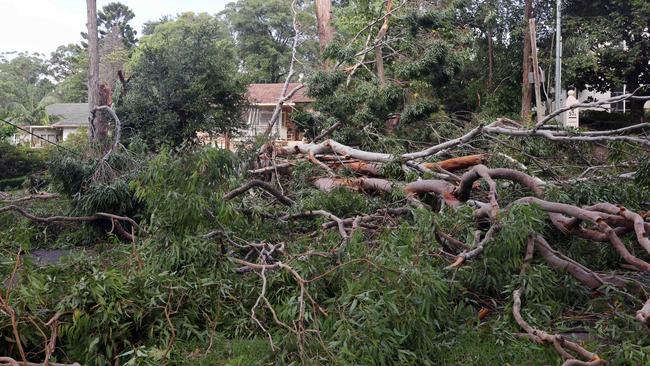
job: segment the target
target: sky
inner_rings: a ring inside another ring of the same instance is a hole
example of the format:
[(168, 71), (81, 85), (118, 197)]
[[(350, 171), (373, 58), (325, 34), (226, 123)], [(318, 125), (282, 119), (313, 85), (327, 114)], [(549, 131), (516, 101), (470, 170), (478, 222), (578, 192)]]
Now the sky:
[[(23, 52), (37, 52), (48, 55), (60, 45), (72, 43), (77, 43), (81, 40), (80, 33), (86, 30), (86, 0), (0, 0), (0, 53), (16, 51)], [(134, 11), (135, 16), (131, 24), (138, 32), (138, 36), (141, 32), (142, 24), (149, 20), (156, 20), (165, 15), (174, 15), (185, 11), (216, 13), (224, 9), (229, 0), (120, 0)], [(111, 0), (97, 0), (98, 11), (103, 6), (111, 2)]]

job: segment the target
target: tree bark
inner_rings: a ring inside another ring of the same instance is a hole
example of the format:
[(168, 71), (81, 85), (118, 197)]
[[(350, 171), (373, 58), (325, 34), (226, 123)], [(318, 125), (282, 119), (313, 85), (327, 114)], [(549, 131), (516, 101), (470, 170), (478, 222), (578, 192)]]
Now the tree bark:
[(87, 0), (87, 13), (88, 43), (89, 60), (88, 89), (89, 124), (88, 132), (90, 143), (102, 142), (106, 140), (107, 132), (106, 119), (102, 119), (99, 113), (94, 113), (95, 108), (102, 105), (102, 100), (99, 81), (99, 55), (98, 38), (97, 19), (96, 0)]
[[(318, 28), (319, 43), (320, 47), (320, 51), (321, 57), (326, 48), (333, 39), (335, 31), (331, 23), (332, 5), (330, 0), (315, 0), (315, 9)], [(323, 60), (325, 68), (328, 63)]]
[(488, 27), (487, 31), (488, 63), (488, 69), (487, 90), (488, 92), (492, 90), (493, 82), (493, 73), (494, 55), (493, 38), (492, 29)]
[(531, 104), (531, 99), (532, 93), (528, 75), (531, 68), (531, 63), (530, 59), (531, 51), (531, 47), (529, 27), (529, 19), (532, 18), (532, 0), (525, 0), (524, 15), (524, 44), (523, 51), (522, 74), (522, 94), (520, 115), (523, 122), (527, 122), (530, 118)]

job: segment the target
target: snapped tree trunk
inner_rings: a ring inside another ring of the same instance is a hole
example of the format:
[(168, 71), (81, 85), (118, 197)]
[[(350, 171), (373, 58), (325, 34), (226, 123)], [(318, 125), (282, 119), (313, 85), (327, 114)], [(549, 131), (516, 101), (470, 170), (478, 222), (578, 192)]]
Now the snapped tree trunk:
[(88, 83), (89, 124), (88, 129), (89, 139), (91, 143), (101, 143), (106, 141), (108, 128), (106, 118), (102, 118), (101, 113), (93, 112), (97, 106), (102, 105), (102, 99), (99, 81), (99, 55), (98, 38), (97, 19), (96, 0), (87, 0), (87, 17), (89, 64)]
[(381, 87), (384, 87), (386, 83), (384, 66), (383, 59), (382, 44), (383, 40), (387, 33), (389, 24), (388, 23), (389, 17), (392, 10), (393, 0), (387, 0), (386, 11), (384, 18), (383, 23), (377, 35), (375, 42), (375, 53), (377, 74), (379, 79), (379, 83)]
[(521, 108), (520, 116), (523, 122), (527, 122), (530, 117), (532, 92), (529, 79), (529, 72), (531, 68), (531, 62), (530, 58), (531, 54), (531, 47), (529, 27), (529, 19), (532, 18), (532, 0), (526, 0), (524, 10), (524, 45), (523, 52), (522, 75), (522, 85)]
[[(320, 47), (320, 51), (321, 57), (326, 48), (332, 40), (334, 36), (334, 29), (331, 21), (332, 7), (331, 0), (315, 0), (315, 9), (318, 28), (319, 43)], [(324, 66), (327, 67), (327, 64), (324, 60)]]

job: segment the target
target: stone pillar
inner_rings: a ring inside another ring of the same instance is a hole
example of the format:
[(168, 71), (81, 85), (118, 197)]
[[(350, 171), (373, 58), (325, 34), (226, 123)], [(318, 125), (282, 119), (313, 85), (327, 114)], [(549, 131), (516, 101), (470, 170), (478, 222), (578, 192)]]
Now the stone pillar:
[[(565, 115), (564, 123), (566, 127), (579, 128), (579, 108), (575, 108), (566, 112), (566, 117)], [(579, 103), (575, 96), (575, 90), (568, 90), (568, 96), (565, 102), (565, 108), (573, 105)]]

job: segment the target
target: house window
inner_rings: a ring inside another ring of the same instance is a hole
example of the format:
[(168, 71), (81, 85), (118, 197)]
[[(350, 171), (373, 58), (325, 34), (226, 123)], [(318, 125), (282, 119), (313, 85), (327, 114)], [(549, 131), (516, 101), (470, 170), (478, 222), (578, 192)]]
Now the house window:
[[(622, 113), (626, 111), (627, 109), (626, 100), (624, 100), (619, 102), (611, 104), (611, 109), (609, 109), (613, 112), (618, 112)], [(615, 97), (623, 95), (625, 93), (622, 91), (612, 91), (611, 93), (611, 97)]]
[(259, 110), (258, 126), (263, 127), (267, 127), (270, 122), (273, 115), (273, 111), (272, 110), (264, 109)]

